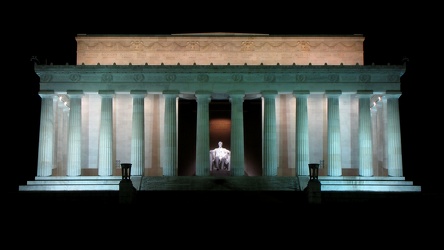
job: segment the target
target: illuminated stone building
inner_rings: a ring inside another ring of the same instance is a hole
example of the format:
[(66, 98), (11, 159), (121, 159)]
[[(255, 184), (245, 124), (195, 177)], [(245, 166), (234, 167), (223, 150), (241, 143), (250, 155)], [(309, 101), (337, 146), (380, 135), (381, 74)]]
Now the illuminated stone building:
[[(200, 34), (148, 35), (81, 35), (77, 36), (77, 65), (36, 65), (35, 70), (40, 78), (40, 95), (42, 99), (38, 161), (36, 181), (50, 178), (76, 181), (120, 176), (120, 163), (132, 163), (131, 174), (135, 179), (153, 176), (211, 176), (209, 152), (221, 139), (231, 152), (231, 170), (228, 178), (239, 176), (267, 176), (307, 178), (309, 174), (308, 163), (320, 163), (319, 180), (350, 180), (354, 183), (374, 180), (397, 181), (407, 183), (402, 190), (417, 191), (421, 189), (404, 180), (403, 173), (400, 122), (398, 100), (401, 95), (400, 78), (405, 72), (405, 65), (364, 65), (364, 37), (360, 35), (338, 36), (275, 36), (263, 34), (204, 33)], [(384, 186), (380, 190), (398, 190), (398, 186)], [(29, 182), (22, 190), (31, 189), (34, 182)], [(353, 190), (361, 190), (355, 184)]]

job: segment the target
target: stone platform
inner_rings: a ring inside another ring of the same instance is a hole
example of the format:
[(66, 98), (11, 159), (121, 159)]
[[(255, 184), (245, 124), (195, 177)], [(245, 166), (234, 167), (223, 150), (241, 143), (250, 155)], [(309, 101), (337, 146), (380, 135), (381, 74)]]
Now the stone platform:
[[(132, 176), (131, 180), (135, 189), (141, 191), (147, 190), (150, 191), (175, 191), (188, 190), (217, 191), (221, 190), (230, 191), (300, 191), (307, 187), (309, 176), (239, 176), (221, 175), (215, 176)], [(388, 177), (378, 176), (372, 177), (350, 176), (319, 176), (322, 191), (335, 192), (397, 192), (421, 192), (421, 186), (416, 185), (411, 181), (405, 180), (405, 177)], [(50, 176), (48, 177), (35, 177), (35, 180), (27, 181), (27, 185), (19, 185), (19, 191), (119, 191), (120, 176)]]
[(157, 191), (165, 190), (174, 191), (182, 190), (207, 191), (265, 191), (302, 191), (298, 177), (278, 177), (258, 176), (254, 177), (246, 176), (158, 176), (148, 177), (146, 176), (141, 178), (139, 189), (137, 186), (138, 184), (136, 180), (133, 180), (135, 187), (142, 191), (156, 190)]

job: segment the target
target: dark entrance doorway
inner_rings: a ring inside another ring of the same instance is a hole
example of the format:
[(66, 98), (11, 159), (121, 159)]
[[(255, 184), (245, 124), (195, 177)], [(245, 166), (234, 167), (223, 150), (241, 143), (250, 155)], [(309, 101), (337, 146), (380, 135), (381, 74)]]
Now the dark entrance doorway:
[[(197, 104), (195, 100), (179, 99), (178, 118), (178, 176), (189, 176), (195, 174), (196, 154), (196, 135), (197, 113)], [(244, 114), (244, 138), (245, 170), (248, 175), (259, 176), (262, 174), (262, 137), (261, 132), (262, 128), (261, 123), (261, 99), (245, 100), (243, 104)], [(209, 105), (209, 127), (210, 135), (209, 150), (218, 147), (218, 141), (223, 141), (224, 147), (230, 150), (231, 146), (231, 103), (227, 100), (212, 100)]]

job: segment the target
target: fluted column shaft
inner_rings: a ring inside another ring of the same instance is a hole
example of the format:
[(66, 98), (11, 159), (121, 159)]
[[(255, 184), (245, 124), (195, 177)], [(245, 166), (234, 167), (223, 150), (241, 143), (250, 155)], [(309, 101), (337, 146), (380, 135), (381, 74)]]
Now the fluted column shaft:
[(82, 128), (81, 105), (82, 101), (83, 91), (68, 91), (67, 93), (70, 100), (69, 111), (68, 141), (67, 164), (67, 176), (81, 176), (81, 152)]
[(40, 125), (39, 138), (38, 161), (37, 172), (37, 176), (51, 176), (54, 162), (54, 102), (56, 99), (56, 95), (52, 92), (47, 92), (41, 91), (39, 94), (42, 99), (41, 106)]
[(101, 115), (99, 137), (99, 155), (98, 176), (109, 176), (113, 175), (113, 103), (114, 91), (99, 91), (99, 95), (101, 96)]
[(328, 155), (328, 176), (342, 176), (341, 151), (340, 123), (339, 108), (339, 96), (341, 95), (341, 91), (327, 91), (326, 95), (328, 99), (328, 142), (327, 141), (328, 147), (327, 153)]
[(357, 96), (359, 99), (359, 155), (359, 175), (364, 176), (373, 176), (373, 158), (372, 135), (372, 128), (370, 106), (370, 99), (374, 91), (358, 91)]
[(244, 146), (244, 133), (243, 110), (243, 103), (245, 94), (242, 92), (234, 92), (230, 94), (231, 110), (231, 138), (230, 136), (231, 144), (231, 159), (230, 164), (231, 170), (234, 176), (245, 176)]
[(296, 98), (296, 168), (297, 170), (296, 175), (309, 175), (309, 171), (308, 167), (309, 161), (309, 140), (308, 121), (307, 98), (309, 91), (294, 91), (293, 94)]
[(209, 103), (211, 99), (211, 93), (204, 91), (197, 91), (195, 94), (197, 102), (197, 115), (196, 138), (196, 176), (210, 176), (210, 166), (209, 147), (210, 149), (209, 140)]
[(131, 165), (132, 163), (131, 171), (131, 175), (138, 176), (142, 176), (144, 172), (145, 166), (144, 162), (145, 158), (145, 147), (144, 118), (144, 99), (146, 95), (146, 91), (131, 91), (131, 93), (133, 100), (132, 125), (131, 150)]
[(179, 92), (177, 91), (170, 90), (168, 91), (164, 91), (163, 93), (165, 100), (164, 126), (164, 149), (162, 158), (163, 168), (163, 176), (177, 176), (178, 171), (177, 160), (177, 111), (177, 100)]
[(387, 161), (388, 175), (398, 177), (403, 176), (402, 161), (401, 135), (400, 126), (399, 109), (399, 105), (398, 100), (402, 93), (395, 91), (387, 91), (386, 95), (387, 101)]
[(263, 154), (264, 162), (262, 176), (277, 176), (278, 150), (277, 138), (276, 121), (276, 106), (275, 99), (277, 95), (277, 91), (266, 91), (262, 92), (264, 103), (264, 131)]

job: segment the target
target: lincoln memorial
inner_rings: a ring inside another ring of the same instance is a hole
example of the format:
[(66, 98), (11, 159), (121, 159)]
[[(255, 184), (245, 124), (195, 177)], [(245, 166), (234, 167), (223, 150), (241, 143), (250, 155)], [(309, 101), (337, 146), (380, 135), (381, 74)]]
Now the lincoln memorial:
[(35, 65), (35, 72), (40, 78), (41, 116), (36, 180), (51, 178), (78, 181), (82, 179), (115, 177), (119, 179), (122, 163), (131, 163), (131, 178), (186, 176), (210, 178), (221, 174), (211, 168), (210, 150), (217, 148), (219, 140), (230, 153), (229, 167), (223, 171), (224, 178), (264, 176), (309, 178), (309, 164), (319, 164), (319, 177), (330, 178), (379, 179), (404, 180), (398, 99), (401, 95), (400, 80), (405, 71), (405, 65), (364, 65), (364, 35), (275, 36), (266, 34), (236, 33), (188, 33), (165, 35), (77, 35), (77, 65)]

